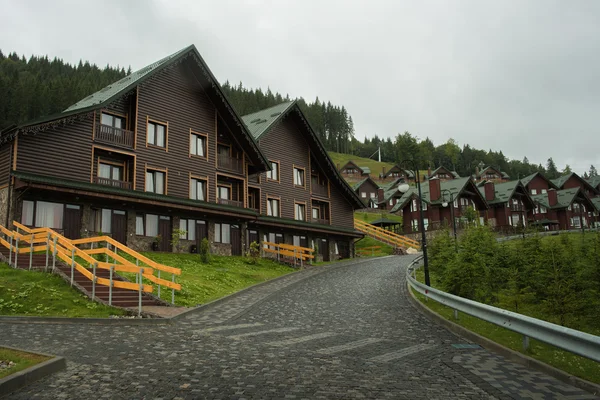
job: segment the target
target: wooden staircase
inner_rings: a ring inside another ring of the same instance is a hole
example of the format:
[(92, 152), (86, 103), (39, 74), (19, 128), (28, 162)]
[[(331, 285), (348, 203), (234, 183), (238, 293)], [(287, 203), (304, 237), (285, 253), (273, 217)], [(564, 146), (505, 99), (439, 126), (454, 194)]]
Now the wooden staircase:
[[(159, 297), (161, 285), (174, 291), (181, 289), (181, 285), (175, 282), (175, 276), (181, 273), (180, 269), (158, 264), (151, 260), (106, 236), (74, 240), (70, 240), (48, 228), (30, 229), (14, 221), (17, 231), (11, 231), (0, 225), (0, 254), (11, 267), (21, 269), (51, 272), (57, 273), (73, 286), (92, 299), (113, 306), (125, 308), (137, 308), (140, 315), (142, 306), (163, 306), (169, 304), (151, 295), (154, 287), (146, 282), (157, 284)], [(121, 271), (135, 274), (136, 282), (131, 282), (119, 275)], [(160, 271), (172, 274), (172, 280), (165, 280), (160, 277)], [(119, 250), (136, 259), (132, 262), (118, 254)], [(96, 254), (106, 255), (106, 262), (102, 262), (93, 257)], [(89, 243), (91, 249), (81, 249), (76, 246)], [(154, 276), (155, 271), (159, 277)]]
[(354, 221), (355, 225), (355, 229), (376, 240), (394, 247), (409, 247), (419, 249), (420, 245), (418, 241), (409, 238), (370, 224), (361, 220), (355, 219)]

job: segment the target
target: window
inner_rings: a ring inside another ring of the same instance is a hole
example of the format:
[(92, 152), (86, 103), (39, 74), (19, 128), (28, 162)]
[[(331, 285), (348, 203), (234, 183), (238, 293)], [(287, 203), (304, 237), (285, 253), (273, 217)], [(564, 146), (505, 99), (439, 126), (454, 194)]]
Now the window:
[(190, 199), (203, 201), (207, 200), (206, 190), (207, 186), (206, 181), (200, 179), (192, 178), (190, 182)]
[(392, 206), (393, 206), (394, 202), (393, 198), (392, 197), (389, 201), (389, 205)]
[(316, 220), (319, 219), (320, 212), (319, 208), (312, 207), (312, 218)]
[(458, 208), (458, 199), (455, 199), (453, 203), (454, 208)]
[(419, 229), (419, 224), (417, 219), (413, 219), (411, 222), (412, 230), (414, 231), (418, 231)]
[(280, 215), (279, 210), (280, 203), (278, 199), (271, 198), (267, 198), (267, 215), (270, 216), (279, 217)]
[(110, 234), (112, 226), (112, 214), (113, 210), (109, 209), (92, 209), (90, 219), (90, 230), (97, 233), (101, 232)]
[(271, 161), (270, 160), (271, 167), (271, 171), (267, 171), (266, 176), (268, 180), (280, 181), (279, 180), (279, 162)]
[(301, 221), (305, 221), (306, 219), (306, 205), (304, 204), (295, 203), (295, 219)]
[(536, 195), (537, 194), (537, 190), (535, 189), (531, 189), (531, 193), (532, 195)]
[(305, 185), (305, 170), (300, 168), (294, 167), (294, 185), (296, 186), (300, 186), (304, 187)]
[(547, 213), (547, 210), (544, 206), (540, 206), (540, 213), (544, 213), (543, 214)]
[(428, 228), (428, 218), (424, 218), (423, 220), (424, 224), (424, 229), (427, 230)]
[(48, 227), (54, 229), (63, 229), (63, 223), (64, 205), (60, 203), (54, 203), (42, 201), (36, 201), (35, 220), (35, 227)]
[(110, 126), (114, 128), (124, 129), (125, 127), (125, 118), (124, 118), (110, 114), (105, 113), (101, 113), (101, 124), (103, 125)]
[(427, 203), (423, 201), (421, 203), (422, 210), (425, 211), (427, 210)]
[(227, 186), (218, 186), (217, 189), (217, 197), (220, 199), (224, 199), (229, 200), (230, 198), (231, 188)]
[(167, 126), (156, 122), (148, 121), (147, 130), (147, 144), (153, 145), (159, 147), (166, 147), (167, 130)]
[(207, 136), (193, 133), (190, 133), (190, 155), (202, 157), (207, 157)]
[(159, 194), (166, 194), (165, 185), (165, 172), (152, 170), (146, 170), (146, 192), (151, 192)]
[(145, 223), (145, 236), (154, 237), (158, 235), (158, 219), (159, 221), (158, 215), (148, 214), (146, 214)]
[[(196, 238), (196, 220), (192, 219), (180, 219), (180, 225), (179, 229), (185, 232), (180, 235), (180, 239), (191, 240), (195, 240)], [(199, 222), (204, 222), (202, 221), (197, 221)]]
[(542, 189), (541, 192), (542, 194), (546, 194), (547, 192), (547, 190), (546, 189)]
[(22, 203), (22, 207), (21, 224), (28, 226), (33, 226), (34, 214), (34, 201), (24, 200)]
[(375, 199), (376, 195), (376, 194), (375, 192), (371, 192), (370, 194), (370, 198), (373, 199)]
[(121, 181), (123, 180), (123, 169), (124, 171), (123, 165), (117, 165), (100, 162), (98, 169), (98, 177), (110, 180)]
[(216, 224), (215, 225), (215, 242), (218, 243), (231, 244), (230, 226), (231, 225), (227, 224), (218, 223)]
[(366, 197), (366, 192), (361, 192), (361, 198), (366, 198), (367, 196)]
[(136, 215), (136, 235), (140, 235), (143, 236), (144, 234), (144, 216), (142, 215)]

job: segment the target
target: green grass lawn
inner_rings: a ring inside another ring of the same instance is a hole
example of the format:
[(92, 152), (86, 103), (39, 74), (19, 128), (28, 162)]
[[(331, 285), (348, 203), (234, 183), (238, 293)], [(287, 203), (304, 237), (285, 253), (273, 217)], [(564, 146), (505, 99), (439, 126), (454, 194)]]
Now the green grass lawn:
[(392, 220), (396, 221), (400, 224), (402, 224), (402, 216), (385, 212), (374, 213), (366, 212), (355, 212), (354, 217), (359, 220), (370, 223), (373, 221), (383, 218)]
[[(211, 261), (207, 264), (201, 263), (199, 254), (179, 253), (160, 253), (146, 252), (142, 255), (162, 264), (182, 269), (181, 276), (176, 277), (176, 281), (182, 285), (182, 291), (175, 291), (175, 304), (182, 306), (194, 306), (206, 303), (238, 291), (249, 286), (296, 271), (292, 268), (267, 259), (259, 258), (256, 264), (251, 264), (248, 258), (240, 257), (211, 256)], [(171, 290), (161, 287), (161, 298), (171, 301)], [(170, 279), (170, 274), (162, 273), (161, 278)]]
[[(429, 308), (445, 318), (451, 320), (467, 329), (513, 350), (527, 355), (568, 373), (589, 381), (600, 384), (600, 368), (598, 363), (589, 359), (576, 355), (539, 341), (530, 338), (530, 348), (525, 352), (522, 347), (522, 335), (496, 325), (459, 312), (459, 320), (454, 320), (453, 309), (431, 300), (426, 301), (424, 296), (412, 290), (416, 297)], [(417, 279), (423, 282), (423, 273), (421, 269), (417, 273)], [(431, 279), (432, 286), (436, 287), (437, 279), (432, 274)]]
[(385, 244), (365, 235), (364, 238), (355, 243), (355, 250), (357, 250), (373, 246), (380, 246), (381, 248), (374, 251), (369, 250), (364, 256), (366, 257), (392, 255), (394, 250), (392, 246)]
[(0, 369), (0, 379), (12, 374), (20, 371), (45, 361), (49, 359), (49, 357), (14, 350), (0, 347), (0, 361), (11, 361), (15, 363), (15, 365), (9, 368), (4, 369)]
[(59, 276), (43, 272), (30, 271), (10, 268), (6, 263), (0, 263), (0, 315), (11, 316), (50, 316), (73, 317), (91, 317), (104, 318), (114, 315), (126, 315), (125, 311), (93, 302), (76, 290), (72, 288)]

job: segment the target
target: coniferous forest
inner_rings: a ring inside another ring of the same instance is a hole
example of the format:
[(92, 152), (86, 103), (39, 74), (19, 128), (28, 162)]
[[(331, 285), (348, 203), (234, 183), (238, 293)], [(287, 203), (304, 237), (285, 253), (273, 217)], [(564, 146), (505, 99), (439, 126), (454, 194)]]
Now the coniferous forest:
[[(299, 104), (310, 123), (328, 150), (363, 157), (371, 157), (381, 147), (382, 161), (392, 163), (407, 159), (416, 159), (421, 168), (444, 166), (453, 169), (463, 177), (472, 174), (477, 166), (490, 165), (500, 169), (516, 180), (539, 170), (552, 179), (572, 170), (567, 165), (559, 169), (550, 156), (544, 165), (531, 163), (526, 157), (522, 160), (509, 160), (501, 151), (475, 149), (468, 144), (460, 146), (451, 138), (444, 143), (435, 145), (429, 138), (420, 138), (408, 132), (398, 133), (394, 137), (381, 138), (377, 135), (361, 132), (366, 137), (361, 141), (356, 139), (352, 117), (344, 106), (335, 105), (317, 98), (311, 102), (298, 98)], [(44, 116), (58, 113), (79, 100), (124, 77), (132, 71), (118, 66), (101, 68), (93, 64), (81, 61), (75, 66), (56, 58), (51, 59), (47, 56), (32, 56), (28, 59), (15, 53), (4, 55), (0, 49), (0, 130)], [(236, 85), (225, 82), (222, 88), (240, 115), (248, 114), (292, 99), (288, 94), (284, 96), (271, 90), (249, 89), (240, 84)], [(595, 167), (591, 166), (584, 176), (597, 174)], [(386, 137), (392, 132), (385, 132)]]

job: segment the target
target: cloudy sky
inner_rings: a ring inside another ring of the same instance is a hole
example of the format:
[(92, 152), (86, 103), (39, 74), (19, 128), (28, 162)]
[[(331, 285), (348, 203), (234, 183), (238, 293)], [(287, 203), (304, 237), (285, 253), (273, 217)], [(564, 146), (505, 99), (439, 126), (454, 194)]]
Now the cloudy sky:
[(4, 52), (56, 56), (73, 63), (83, 59), (99, 65), (129, 65), (135, 70), (191, 44), (195, 44), (219, 81), (243, 82), (245, 86), (266, 88), (309, 100), (318, 97), (346, 107), (354, 119), (357, 136), (393, 136), (406, 130), (421, 138), (429, 137), (438, 145), (453, 137), (461, 146), (467, 143), (477, 148), (502, 150), (506, 156), (544, 164), (551, 155), (561, 170), (567, 164), (581, 174), (593, 164), (600, 168), (600, 0), (507, 0), (496, 1), (474, 0), (353, 1), (306, 0), (300, 1), (272, 0), (140, 0), (66, 1), (0, 0), (3, 18), (0, 27), (0, 48)]

